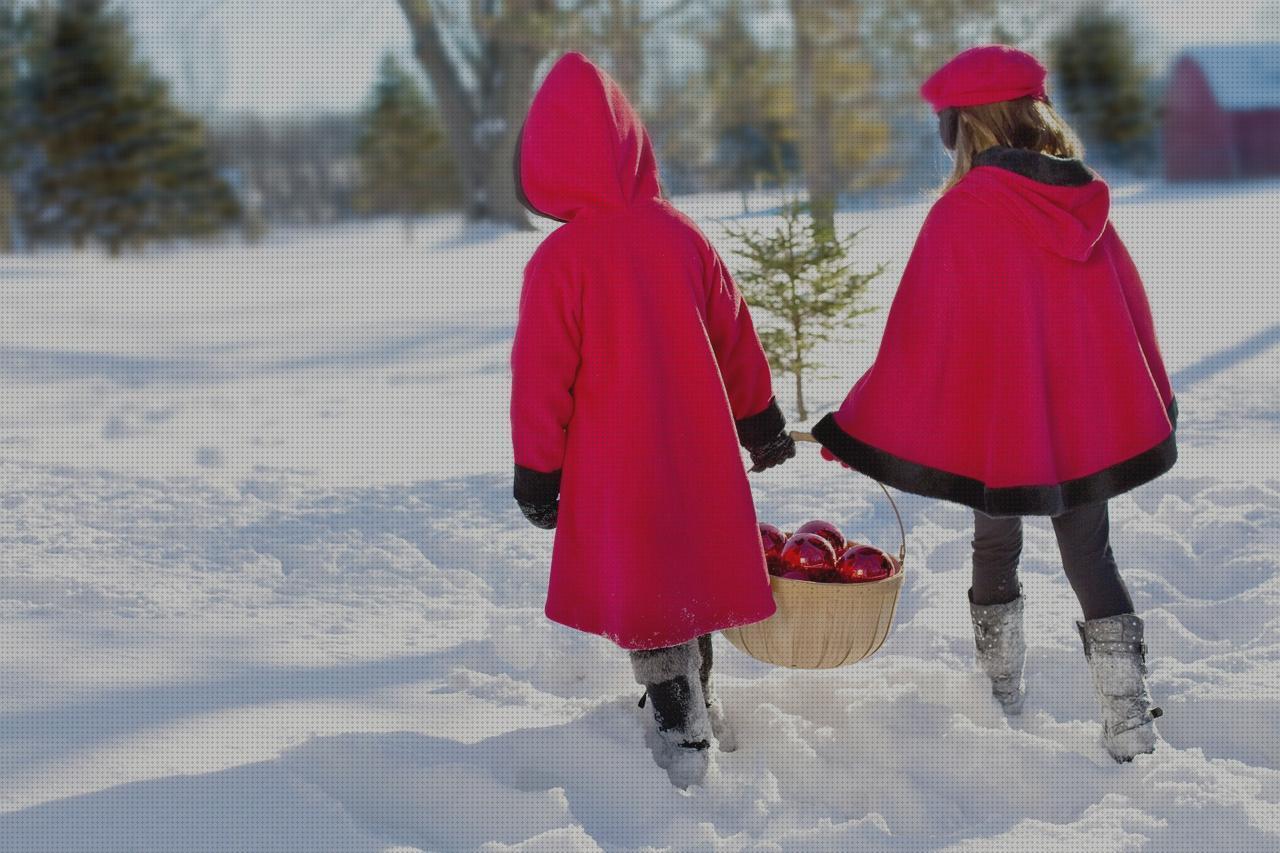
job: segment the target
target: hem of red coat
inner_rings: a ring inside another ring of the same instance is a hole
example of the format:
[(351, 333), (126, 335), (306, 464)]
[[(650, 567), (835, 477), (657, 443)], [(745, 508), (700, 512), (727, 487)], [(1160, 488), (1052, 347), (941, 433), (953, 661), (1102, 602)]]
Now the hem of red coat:
[[(811, 430), (814, 437), (829, 451), (850, 467), (880, 482), (906, 492), (961, 504), (995, 517), (1032, 515), (1055, 516), (1079, 507), (1105, 501), (1145, 484), (1170, 470), (1177, 460), (1176, 429), (1148, 450), (1089, 475), (1052, 485), (991, 487), (979, 480), (906, 460), (854, 438), (841, 428), (832, 414), (828, 414)], [(1177, 405), (1175, 400), (1168, 405), (1169, 421), (1176, 427)]]
[(757, 623), (771, 617), (776, 612), (777, 606), (770, 593), (769, 606), (759, 614), (749, 616), (735, 617), (727, 621), (719, 620), (701, 627), (656, 638), (648, 638), (643, 641), (629, 641), (610, 633), (605, 629), (598, 629), (571, 622), (568, 617), (560, 618), (547, 608), (544, 612), (547, 618), (556, 623), (575, 630), (603, 637), (626, 651), (636, 651), (660, 649), (680, 645), (705, 635)]

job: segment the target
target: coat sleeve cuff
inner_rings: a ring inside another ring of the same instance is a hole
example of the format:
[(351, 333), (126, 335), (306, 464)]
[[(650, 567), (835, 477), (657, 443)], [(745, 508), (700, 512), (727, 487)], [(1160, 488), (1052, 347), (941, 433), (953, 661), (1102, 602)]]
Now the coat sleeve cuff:
[(539, 505), (554, 503), (559, 496), (561, 479), (561, 470), (550, 472), (542, 472), (516, 464), (514, 476), (514, 496), (517, 501), (530, 504)]
[(761, 446), (775, 438), (785, 429), (786, 423), (785, 417), (775, 398), (771, 398), (767, 408), (756, 414), (736, 421), (737, 434), (741, 444), (748, 448)]

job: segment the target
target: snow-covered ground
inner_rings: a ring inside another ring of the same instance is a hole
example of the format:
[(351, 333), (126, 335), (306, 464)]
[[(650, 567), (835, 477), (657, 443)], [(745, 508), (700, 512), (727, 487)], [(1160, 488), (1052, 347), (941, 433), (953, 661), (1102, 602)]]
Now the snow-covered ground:
[[(551, 536), (526, 526), (509, 499), (506, 362), (521, 268), (540, 235), (485, 231), (442, 218), (409, 247), (394, 223), (277, 238), (261, 246), (177, 251), (124, 260), (62, 254), (0, 261), (0, 851), (815, 850), (1280, 850), (1280, 310), (1280, 183), (1213, 189), (1121, 188), (1114, 217), (1145, 274), (1182, 409), (1181, 462), (1172, 474), (1114, 503), (1115, 548), (1149, 628), (1153, 691), (1165, 711), (1159, 752), (1120, 768), (1106, 756), (1073, 621), (1077, 613), (1046, 524), (1030, 524), (1024, 563), (1031, 643), (1028, 713), (1013, 725), (998, 712), (975, 670), (966, 610), (969, 516), (955, 507), (905, 496), (909, 573), (895, 632), (876, 658), (825, 674), (771, 670), (720, 644), (718, 672), (743, 749), (719, 756), (706, 785), (681, 794), (649, 759), (626, 658), (608, 643), (547, 624), (540, 611)], [(762, 517), (790, 524), (820, 514), (876, 542), (891, 543), (897, 530), (877, 490), (809, 453), (753, 481)], [(866, 226), (865, 258), (890, 264), (872, 299), (887, 305), (926, 205), (845, 213), (843, 226)], [(825, 353), (829, 367), (810, 392), (821, 412), (836, 403), (873, 355), (883, 311)], [(741, 226), (736, 197), (704, 196), (682, 203), (719, 239), (725, 220)]]

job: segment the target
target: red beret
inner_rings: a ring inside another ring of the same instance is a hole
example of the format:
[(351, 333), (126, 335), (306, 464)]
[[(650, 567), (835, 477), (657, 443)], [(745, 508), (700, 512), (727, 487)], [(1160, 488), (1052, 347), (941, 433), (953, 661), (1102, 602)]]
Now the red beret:
[(920, 94), (938, 112), (949, 107), (959, 107), (1000, 102), (1030, 96), (1040, 100), (1046, 100), (1045, 84), (1046, 70), (1036, 58), (1030, 54), (1005, 45), (987, 45), (969, 49), (959, 54), (932, 75), (921, 87)]

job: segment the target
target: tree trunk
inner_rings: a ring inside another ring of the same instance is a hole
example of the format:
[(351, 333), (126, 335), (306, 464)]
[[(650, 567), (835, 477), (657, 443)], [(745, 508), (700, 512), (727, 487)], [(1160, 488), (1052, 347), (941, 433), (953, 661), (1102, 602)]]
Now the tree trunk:
[(514, 156), (516, 144), (529, 106), (534, 75), (545, 53), (536, 42), (528, 39), (503, 39), (499, 33), (489, 41), (490, 74), (482, 79), (481, 91), (485, 105), (485, 116), (482, 122), (488, 144), (481, 183), (487, 208), (486, 217), (526, 228), (531, 228), (528, 212), (520, 201), (515, 182)]
[[(796, 291), (795, 278), (793, 273), (791, 283), (791, 322), (793, 335), (794, 357), (794, 373), (795, 379), (797, 414), (802, 421), (807, 420), (808, 415), (803, 392), (803, 367), (804, 363), (803, 322), (800, 312), (798, 296)], [(791, 260), (793, 271), (795, 260), (793, 256)], [(787, 229), (790, 233), (790, 224)]]
[(2, 175), (0, 179), (0, 253), (11, 254), (15, 249), (18, 233), (18, 216), (16, 196), (12, 188), (11, 178), (7, 175)]
[(795, 373), (796, 396), (797, 402), (797, 412), (801, 421), (808, 420), (808, 415), (804, 399), (802, 383), (802, 372), (798, 367)]
[(605, 42), (610, 55), (612, 75), (628, 97), (639, 106), (645, 63), (644, 52), (644, 41), (650, 27), (642, 18), (644, 3), (634, 0), (611, 0), (609, 4), (610, 10), (607, 25), (609, 29)]
[(823, 83), (821, 69), (822, 33), (830, 24), (825, 19), (823, 3), (812, 0), (790, 0), (795, 40), (793, 78), (800, 136), (799, 147), (808, 193), (810, 209), (816, 226), (821, 230), (834, 230), (834, 215), (839, 187), (839, 179), (833, 134), (833, 100)]
[(530, 38), (519, 42), (501, 38), (504, 28), (496, 27), (497, 35), (484, 35), (479, 67), (471, 69), (479, 84), (476, 91), (470, 90), (449, 57), (430, 0), (398, 0), (413, 34), (415, 55), (430, 78), (466, 197), (466, 207), (469, 217), (491, 219), (523, 228), (531, 228), (530, 217), (517, 198), (511, 158), (528, 101), (533, 77), (543, 53)]

